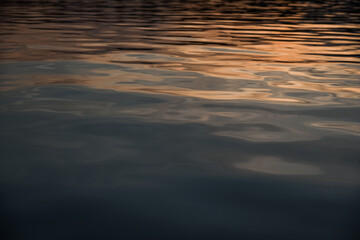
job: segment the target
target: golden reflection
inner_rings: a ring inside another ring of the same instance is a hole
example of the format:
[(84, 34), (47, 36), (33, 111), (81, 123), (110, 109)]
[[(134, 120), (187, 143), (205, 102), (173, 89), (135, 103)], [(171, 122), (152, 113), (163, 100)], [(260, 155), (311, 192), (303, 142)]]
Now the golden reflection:
[[(218, 7), (211, 8), (209, 14), (217, 18), (198, 17), (193, 19), (187, 16), (196, 16), (200, 12), (191, 7), (179, 8), (176, 15), (168, 14), (147, 16), (135, 13), (129, 17), (125, 10), (133, 9), (132, 4), (107, 9), (106, 14), (107, 18), (101, 21), (94, 12), (83, 13), (81, 17), (84, 21), (74, 21), (79, 18), (75, 11), (67, 17), (72, 22), (50, 21), (42, 21), (48, 18), (47, 9), (33, 11), (9, 8), (9, 13), (13, 11), (28, 17), (23, 19), (18, 19), (10, 14), (11, 21), (3, 23), (0, 33), (5, 36), (0, 46), (5, 51), (1, 57), (8, 62), (15, 61), (19, 62), (79, 60), (90, 63), (115, 65), (128, 68), (124, 70), (98, 70), (86, 69), (81, 73), (71, 75), (63, 72), (65, 69), (53, 69), (53, 74), (42, 75), (35, 72), (22, 76), (20, 71), (16, 73), (17, 78), (5, 74), (0, 90), (4, 91), (26, 86), (61, 84), (77, 84), (94, 88), (155, 94), (164, 94), (213, 100), (249, 100), (280, 104), (306, 104), (315, 105), (340, 103), (331, 96), (323, 97), (319, 93), (332, 94), (339, 98), (359, 99), (360, 88), (347, 81), (358, 81), (360, 75), (358, 34), (359, 26), (351, 22), (326, 24), (311, 24), (304, 20), (307, 7), (301, 4), (288, 4), (279, 6), (275, 12), (266, 12), (264, 7), (243, 2), (230, 4), (237, 9), (253, 8), (255, 13), (243, 12), (240, 17), (236, 12), (224, 14)], [(289, 96), (289, 90), (307, 91), (316, 95), (311, 98)], [(283, 15), (282, 11), (294, 11), (291, 15)], [(89, 75), (85, 71), (102, 74), (98, 76)], [(45, 64), (41, 68), (50, 70), (51, 66)], [(269, 21), (275, 17), (283, 21)], [(187, 6), (197, 7), (190, 3), (183, 3)], [(174, 76), (182, 79), (177, 81), (173, 80)], [(159, 73), (153, 71), (168, 71)]]

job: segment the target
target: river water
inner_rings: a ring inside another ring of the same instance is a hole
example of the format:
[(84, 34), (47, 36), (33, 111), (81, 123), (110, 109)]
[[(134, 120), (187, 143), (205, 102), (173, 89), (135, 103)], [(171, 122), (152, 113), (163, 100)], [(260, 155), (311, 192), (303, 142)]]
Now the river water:
[(360, 18), (360, 1), (253, 1), (207, 0), (59, 1), (14, 1), (1, 2), (0, 45), (1, 57), (0, 100), (0, 149), (1, 163), (0, 167), (1, 215), (4, 239), (175, 239), (277, 239), (354, 239), (358, 236), (360, 191), (360, 66), (359, 62)]

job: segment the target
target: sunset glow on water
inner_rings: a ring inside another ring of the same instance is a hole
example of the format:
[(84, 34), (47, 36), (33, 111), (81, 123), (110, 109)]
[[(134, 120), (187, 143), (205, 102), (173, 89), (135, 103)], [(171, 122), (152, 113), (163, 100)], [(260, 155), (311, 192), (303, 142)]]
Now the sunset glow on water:
[(360, 144), (360, 2), (355, 0), (333, 1), (298, 1), (162, 0), (87, 0), (9, 1), (0, 4), (0, 122), (0, 169), (1, 213), (4, 239), (208, 239), (277, 239), (293, 239), (340, 240), (355, 239), (359, 236)]

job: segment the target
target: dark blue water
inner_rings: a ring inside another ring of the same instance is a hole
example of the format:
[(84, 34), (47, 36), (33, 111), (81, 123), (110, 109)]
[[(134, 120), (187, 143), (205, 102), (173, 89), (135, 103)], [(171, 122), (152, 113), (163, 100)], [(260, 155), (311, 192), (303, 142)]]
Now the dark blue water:
[(1, 22), (0, 27), (0, 157), (0, 207), (3, 239), (125, 239), (263, 240), (314, 239), (338, 240), (358, 239), (360, 218), (360, 83), (360, 5), (358, 1), (258, 1), (202, 0), (66, 1), (2, 1), (0, 7)]

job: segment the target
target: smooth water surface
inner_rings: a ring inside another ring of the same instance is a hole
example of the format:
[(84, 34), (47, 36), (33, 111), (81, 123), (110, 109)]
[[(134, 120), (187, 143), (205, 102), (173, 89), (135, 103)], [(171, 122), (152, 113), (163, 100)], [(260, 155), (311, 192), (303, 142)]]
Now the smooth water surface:
[(359, 1), (284, 1), (177, 0), (29, 1), (1, 1), (0, 47), (1, 55), (0, 102), (1, 154), (0, 177), (2, 233), (6, 239), (139, 239), (152, 240), (169, 239), (220, 240), (353, 239), (358, 237), (360, 197), (360, 84), (360, 6)]

